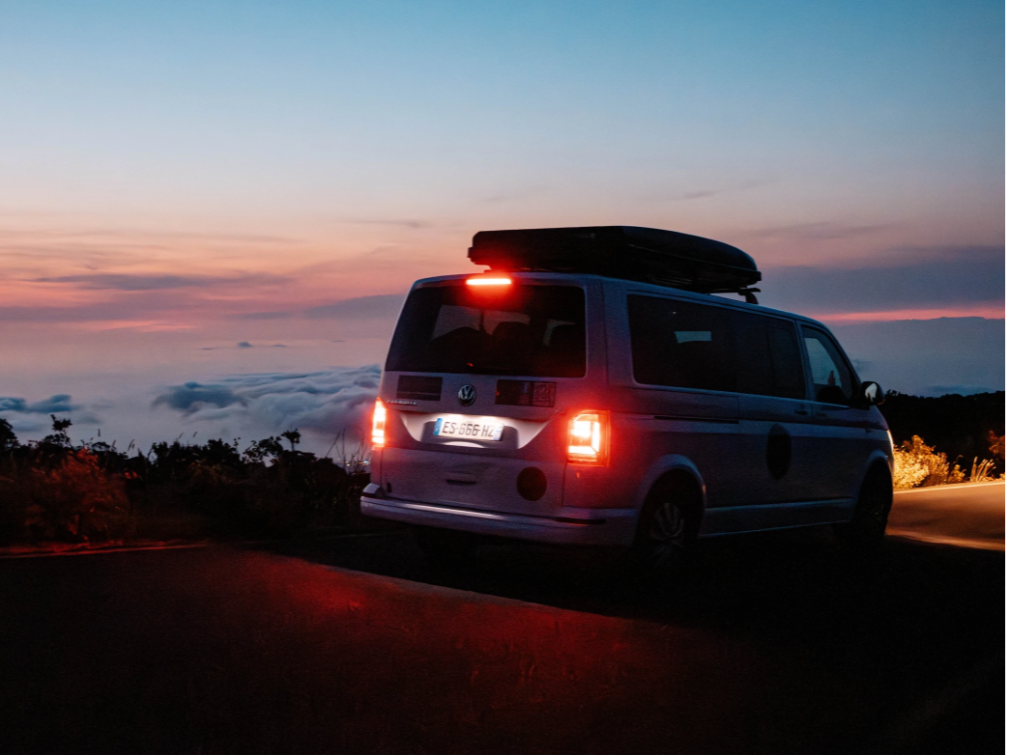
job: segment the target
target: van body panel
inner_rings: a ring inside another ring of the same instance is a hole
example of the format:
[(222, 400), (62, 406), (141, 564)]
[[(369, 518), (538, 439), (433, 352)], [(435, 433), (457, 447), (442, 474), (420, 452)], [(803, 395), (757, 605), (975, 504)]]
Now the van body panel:
[(811, 414), (808, 401), (741, 394), (740, 440), (743, 463), (742, 474), (746, 477), (749, 493), (738, 502), (759, 505), (811, 500), (830, 497), (819, 492), (821, 471), (810, 443), (811, 427), (803, 421)]
[(845, 523), (851, 519), (853, 503), (851, 499), (791, 502), (756, 506), (735, 506), (706, 511), (702, 521), (699, 536), (706, 537), (795, 528), (816, 525)]
[[(500, 512), (507, 512), (539, 516), (554, 516), (563, 505), (564, 461), (533, 463), (523, 458), (506, 458), (498, 455), (476, 456), (464, 447), (453, 447), (451, 452), (444, 450), (438, 453), (422, 450), (386, 448), (383, 453), (383, 486), (390, 498), (401, 499)], [(517, 488), (519, 473), (532, 465), (546, 477), (546, 488), (539, 500), (531, 501), (522, 497)]]
[(609, 509), (589, 511), (570, 507), (561, 508), (553, 517), (534, 516), (503, 512), (495, 512), (448, 505), (381, 497), (366, 490), (361, 499), (362, 514), (420, 526), (459, 530), (483, 535), (559, 544), (625, 547), (633, 541), (638, 511), (634, 509)]
[(667, 454), (653, 461), (645, 473), (637, 483), (633, 499), (637, 509), (641, 509), (653, 489), (664, 476), (675, 472), (685, 474), (694, 480), (697, 485), (702, 497), (702, 505), (704, 510), (708, 507), (707, 495), (708, 491), (703, 477), (693, 462), (686, 456), (682, 454)]
[(850, 497), (857, 495), (861, 482), (860, 475), (877, 443), (868, 428), (864, 410), (814, 403), (812, 407), (812, 418), (800, 427), (808, 457), (817, 465), (809, 479), (813, 484), (812, 498)]
[[(616, 469), (628, 471), (627, 477), (634, 482), (646, 474), (656, 458), (664, 458), (674, 451), (682, 458), (689, 460), (706, 488), (706, 506), (732, 505), (744, 492), (744, 479), (740, 470), (739, 445), (738, 441), (739, 425), (737, 421), (719, 417), (693, 417), (672, 412), (668, 414), (616, 414), (614, 422), (614, 441), (613, 462)], [(665, 410), (677, 410), (676, 395), (670, 395), (671, 400), (661, 407)]]

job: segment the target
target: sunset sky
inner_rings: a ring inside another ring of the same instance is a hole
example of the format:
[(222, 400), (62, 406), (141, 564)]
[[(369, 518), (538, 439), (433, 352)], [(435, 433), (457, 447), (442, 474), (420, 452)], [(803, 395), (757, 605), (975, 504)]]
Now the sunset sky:
[(253, 438), (299, 425), (316, 445), (364, 415), (399, 302), (416, 277), (476, 270), (465, 258), (470, 238), (481, 229), (618, 224), (665, 228), (716, 238), (748, 250), (764, 273), (762, 303), (817, 317), (833, 326), (864, 378), (913, 394), (1004, 389), (1004, 6), (1001, 2), (907, 0), (825, 2), (304, 2), (5, 2), (0, 6), (0, 411), (25, 439), (44, 435), (52, 410), (74, 419), (73, 436), (148, 442), (177, 436)]

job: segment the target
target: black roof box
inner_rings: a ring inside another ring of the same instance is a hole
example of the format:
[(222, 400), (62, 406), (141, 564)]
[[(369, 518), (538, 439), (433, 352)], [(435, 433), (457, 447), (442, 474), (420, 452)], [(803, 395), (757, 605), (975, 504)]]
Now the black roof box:
[(604, 226), (493, 231), (482, 231), (475, 234), (468, 256), (471, 261), (498, 271), (530, 271), (583, 272), (625, 279), (638, 280), (706, 293), (740, 292), (762, 279), (751, 256), (736, 247), (717, 241), (677, 232), (630, 226)]

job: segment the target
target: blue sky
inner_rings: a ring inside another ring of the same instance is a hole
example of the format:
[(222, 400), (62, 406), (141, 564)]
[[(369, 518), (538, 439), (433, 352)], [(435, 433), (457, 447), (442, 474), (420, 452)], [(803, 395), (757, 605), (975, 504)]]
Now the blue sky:
[[(699, 223), (736, 231), (770, 213), (772, 223), (834, 214), (877, 220), (945, 215), (950, 233), (970, 233), (977, 203), (993, 208), (1002, 185), (1003, 4), (962, 2), (728, 3), (111, 3), (6, 3), (0, 26), (0, 72), (5, 102), (2, 199), (11, 209), (154, 213), (165, 207), (198, 216), (215, 209), (224, 225), (264, 211), (278, 223), (342, 209), (350, 217), (386, 217), (396, 208), (408, 219), (457, 218), (480, 203), (539, 193), (546, 218), (602, 212), (671, 213), (669, 205), (707, 191), (738, 195), (717, 207), (698, 207)], [(990, 221), (986, 239), (960, 238), (961, 243), (996, 242), (999, 229)]]

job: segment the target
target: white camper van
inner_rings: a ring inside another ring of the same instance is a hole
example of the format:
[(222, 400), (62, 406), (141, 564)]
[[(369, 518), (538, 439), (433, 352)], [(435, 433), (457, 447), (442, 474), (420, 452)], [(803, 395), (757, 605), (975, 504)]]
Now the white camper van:
[[(679, 233), (634, 227), (593, 227), (483, 232), (476, 234), (469, 257), (488, 271), (418, 280), (405, 301), (384, 368), (373, 423), (372, 481), (361, 498), (363, 514), (416, 525), (419, 544), (432, 555), (466, 551), (484, 535), (557, 543), (635, 547), (656, 572), (675, 569), (696, 538), (833, 523), (855, 547), (870, 547), (882, 538), (891, 503), (893, 456), (887, 425), (876, 406), (884, 397), (877, 383), (862, 383), (828, 328), (811, 319), (758, 306), (751, 286), (762, 278), (751, 258), (740, 250), (719, 242)], [(715, 294), (741, 293), (745, 302)]]

